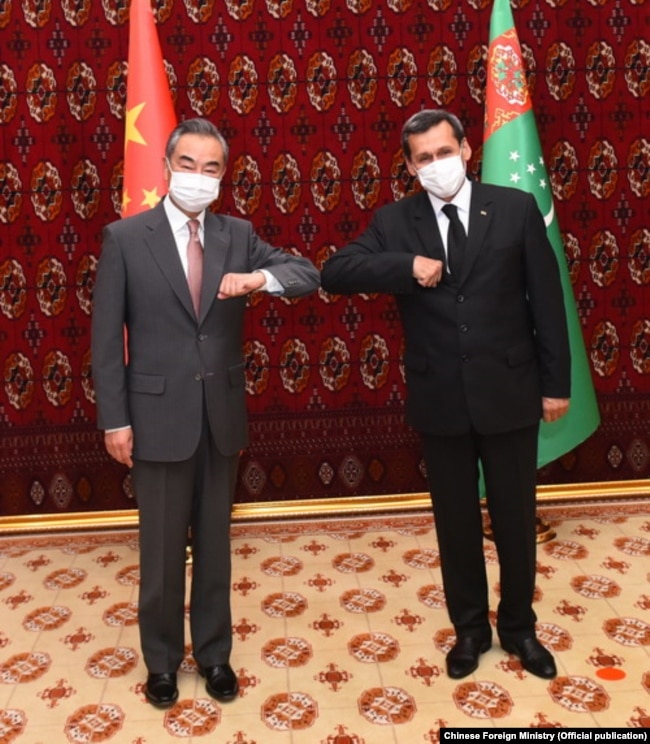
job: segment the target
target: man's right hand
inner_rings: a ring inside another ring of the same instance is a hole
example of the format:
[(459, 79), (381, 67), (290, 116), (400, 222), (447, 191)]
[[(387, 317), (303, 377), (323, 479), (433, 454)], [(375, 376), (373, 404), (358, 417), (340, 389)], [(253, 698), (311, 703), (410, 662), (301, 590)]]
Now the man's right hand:
[(441, 282), (444, 268), (444, 265), (442, 261), (419, 255), (415, 255), (413, 265), (413, 276), (422, 287), (435, 287)]
[(133, 431), (131, 427), (127, 428), (105, 433), (104, 438), (106, 449), (111, 456), (119, 462), (131, 468), (133, 465), (132, 457), (133, 443)]

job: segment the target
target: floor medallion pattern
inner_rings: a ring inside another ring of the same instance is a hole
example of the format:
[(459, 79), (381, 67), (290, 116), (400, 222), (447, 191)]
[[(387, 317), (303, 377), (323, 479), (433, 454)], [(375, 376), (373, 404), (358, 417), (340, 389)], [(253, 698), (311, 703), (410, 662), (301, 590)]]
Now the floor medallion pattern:
[[(430, 513), (236, 524), (232, 531), (233, 666), (240, 685), (237, 699), (224, 705), (209, 697), (192, 656), (188, 617), (185, 656), (178, 673), (179, 701), (165, 712), (148, 705), (142, 689), (146, 676), (139, 645), (137, 621), (138, 568), (137, 535), (131, 531), (0, 537), (0, 744), (159, 744), (202, 741), (232, 744), (440, 744), (440, 726), (552, 728), (557, 727), (650, 727), (650, 514), (647, 500), (546, 506), (539, 512), (557, 536), (538, 548), (535, 599), (538, 638), (556, 657), (559, 677), (549, 681), (534, 677), (495, 641), (474, 674), (460, 681), (447, 678), (444, 658), (456, 639), (447, 615), (434, 527)], [(499, 576), (494, 544), (485, 540), (492, 609), (499, 601)]]

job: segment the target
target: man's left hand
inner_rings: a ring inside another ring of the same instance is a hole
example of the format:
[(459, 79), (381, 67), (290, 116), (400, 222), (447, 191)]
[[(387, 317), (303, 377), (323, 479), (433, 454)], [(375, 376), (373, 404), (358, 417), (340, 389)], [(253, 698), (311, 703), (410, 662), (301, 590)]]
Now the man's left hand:
[(568, 412), (570, 400), (568, 399), (563, 399), (543, 397), (542, 399), (543, 411), (543, 421), (549, 423), (557, 420), (564, 416)]
[(242, 296), (259, 289), (263, 288), (266, 283), (266, 278), (261, 271), (257, 271), (250, 273), (228, 273), (223, 276), (217, 295), (218, 299), (225, 299)]

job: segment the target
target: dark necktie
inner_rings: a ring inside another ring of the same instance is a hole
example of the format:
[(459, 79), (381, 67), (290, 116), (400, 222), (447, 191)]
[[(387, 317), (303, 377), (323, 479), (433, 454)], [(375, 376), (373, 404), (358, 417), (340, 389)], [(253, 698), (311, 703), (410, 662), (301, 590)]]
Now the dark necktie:
[(189, 228), (190, 236), (187, 247), (188, 274), (187, 278), (191, 296), (196, 316), (199, 318), (201, 288), (202, 284), (203, 264), (203, 251), (199, 236), (199, 228), (200, 224), (198, 220), (192, 219), (187, 222)]
[(441, 209), (449, 219), (449, 226), (447, 238), (447, 254), (450, 271), (454, 279), (459, 280), (462, 272), (462, 268), (466, 250), (467, 240), (467, 236), (463, 225), (459, 218), (456, 205), (451, 204), (447, 204)]

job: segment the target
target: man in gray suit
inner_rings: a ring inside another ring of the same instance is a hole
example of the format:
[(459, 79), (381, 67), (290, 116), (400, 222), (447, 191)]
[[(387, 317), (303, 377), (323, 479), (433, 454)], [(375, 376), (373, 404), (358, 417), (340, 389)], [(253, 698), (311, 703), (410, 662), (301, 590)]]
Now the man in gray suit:
[(446, 658), (447, 672), (451, 678), (463, 678), (477, 669), (480, 654), (491, 648), (491, 636), (478, 483), (480, 462), (484, 471), (488, 507), (500, 565), (500, 598), (495, 625), (503, 648), (517, 655), (525, 669), (545, 679), (556, 675), (554, 659), (536, 638), (533, 602), (536, 565), (536, 461), (539, 421), (556, 421), (569, 410), (570, 358), (566, 321), (558, 267), (541, 214), (532, 195), (519, 190), (472, 182), (465, 175), (471, 149), (459, 119), (445, 110), (419, 111), (403, 125), (401, 146), (409, 173), (418, 178), (424, 190), (378, 210), (364, 234), (332, 256), (322, 269), (322, 288), (333, 293), (394, 293), (405, 335), (406, 419), (421, 435), (433, 506), (447, 606), (457, 639)]
[(142, 650), (148, 673), (144, 694), (153, 705), (169, 708), (178, 698), (176, 672), (184, 657), (184, 621), (186, 540), (191, 529), (193, 561), (190, 601), (190, 624), (193, 654), (209, 694), (222, 702), (236, 697), (239, 683), (229, 663), (232, 642), (230, 600), (231, 566), (229, 532), (239, 453), (248, 443), (242, 334), (247, 294), (260, 290), (288, 297), (302, 296), (318, 288), (319, 273), (310, 261), (275, 248), (257, 237), (249, 221), (213, 213), (206, 209), (217, 196), (228, 158), (228, 145), (219, 131), (205, 119), (191, 119), (180, 124), (171, 134), (166, 147), (164, 167), (169, 193), (154, 209), (106, 226), (94, 292), (92, 355), (99, 428), (105, 430), (105, 444), (112, 457), (131, 468), (139, 515), (140, 553), (139, 623)]

